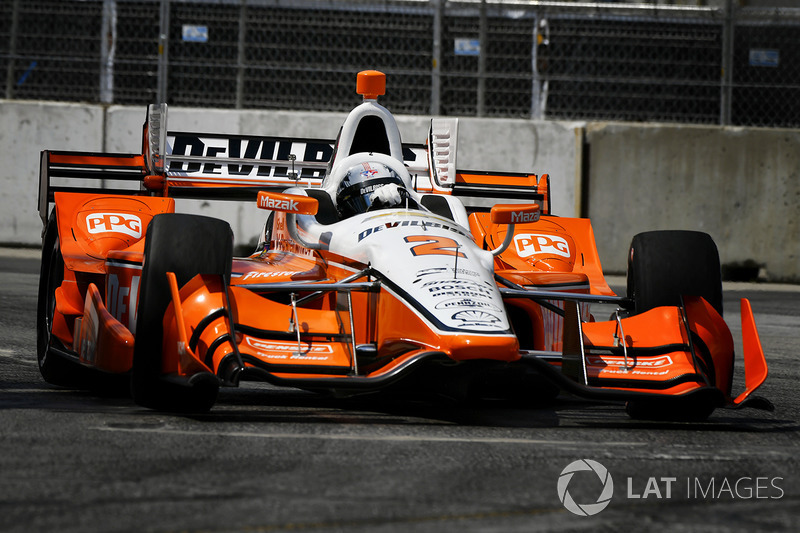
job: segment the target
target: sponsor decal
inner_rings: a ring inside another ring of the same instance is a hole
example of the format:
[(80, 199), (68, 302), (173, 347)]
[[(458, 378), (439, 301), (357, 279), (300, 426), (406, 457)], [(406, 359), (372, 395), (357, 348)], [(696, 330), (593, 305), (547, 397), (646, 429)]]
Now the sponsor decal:
[(171, 154), (175, 156), (198, 156), (202, 157), (265, 160), (263, 164), (257, 162), (245, 164), (229, 164), (209, 162), (185, 162), (177, 160), (171, 161), (168, 172), (186, 174), (200, 173), (205, 174), (215, 174), (223, 176), (260, 177), (267, 178), (288, 176), (289, 166), (270, 163), (269, 160), (288, 161), (290, 155), (294, 155), (301, 170), (299, 178), (321, 178), (325, 170), (317, 168), (302, 168), (302, 162), (327, 163), (333, 152), (333, 144), (323, 142), (309, 142), (259, 137), (202, 137), (190, 135), (180, 135), (170, 139), (172, 148)]
[(533, 213), (519, 212), (512, 212), (511, 217), (511, 223), (520, 223), (535, 222), (539, 220), (539, 215), (538, 211)]
[(437, 309), (468, 308), (477, 309), (485, 309), (497, 312), (501, 312), (501, 309), (492, 303), (485, 301), (476, 300), (468, 298), (456, 298), (440, 302), (434, 307)]
[(263, 196), (259, 198), (259, 207), (266, 209), (278, 210), (292, 212), (299, 212), (299, 206), (297, 201), (291, 200), (282, 200), (269, 197)]
[(379, 171), (375, 169), (371, 168), (371, 167), (368, 162), (363, 162), (362, 165), (363, 169), (361, 173), (361, 176), (369, 178), (375, 176)]
[(429, 268), (418, 270), (416, 276), (418, 281), (425, 276), (437, 274), (446, 274), (448, 269), (445, 267), (436, 267), (432, 268)]
[[(628, 364), (636, 366), (634, 367), (647, 369), (668, 367), (673, 365), (673, 360), (667, 355), (662, 356), (645, 358), (641, 356), (635, 359), (628, 357)], [(625, 366), (625, 358), (618, 356), (606, 356), (586, 355), (587, 364), (595, 366), (609, 366), (614, 365)]]
[[(175, 157), (169, 164), (168, 173), (172, 175), (190, 175), (195, 174), (250, 178), (266, 178), (287, 177), (291, 171), (288, 163), (292, 154), (296, 159), (296, 169), (299, 173), (298, 178), (321, 181), (325, 173), (324, 164), (330, 160), (334, 150), (334, 143), (297, 139), (250, 136), (219, 136), (180, 134), (169, 136), (167, 141), (172, 150), (168, 152)], [(423, 151), (403, 146), (403, 160), (410, 165), (418, 165), (427, 156)], [(254, 161), (227, 163), (210, 161), (198, 162), (181, 161), (180, 156), (215, 158), (246, 159)], [(313, 167), (303, 163), (315, 163)]]
[(137, 312), (137, 303), (139, 291), (140, 276), (135, 275), (131, 277), (131, 286), (122, 285), (117, 274), (110, 273), (107, 278), (106, 295), (107, 308), (110, 314), (119, 321), (128, 327), (131, 332), (135, 331)]
[(332, 347), (326, 344), (316, 345), (302, 344), (302, 352), (298, 353), (298, 343), (267, 341), (246, 337), (246, 344), (256, 350), (258, 356), (271, 359), (302, 359), (306, 361), (312, 360), (327, 361), (333, 353)]
[(519, 234), (514, 237), (514, 241), (517, 254), (522, 258), (540, 254), (557, 255), (569, 258), (571, 254), (568, 242), (564, 238), (555, 235), (535, 234)]
[(462, 322), (461, 326), (481, 326), (494, 325), (501, 322), (498, 317), (490, 313), (480, 310), (467, 310), (463, 311), (459, 311), (450, 317), (454, 320), (459, 320)]
[(444, 276), (453, 276), (447, 279), (454, 279), (461, 275), (478, 278), (480, 277), (480, 272), (463, 268), (447, 267), (432, 267), (434, 268), (429, 268), (418, 270), (416, 274), (416, 279), (414, 283), (421, 281), (426, 276), (438, 274)]
[(251, 271), (242, 275), (242, 280), (255, 279), (266, 279), (278, 277), (285, 277), (303, 273), (299, 271)]
[(455, 227), (449, 225), (436, 222), (431, 222), (416, 219), (414, 220), (406, 220), (393, 222), (389, 222), (363, 230), (359, 233), (358, 238), (359, 242), (368, 237), (383, 230), (389, 230), (397, 228), (411, 227), (420, 228), (426, 231), (429, 229), (435, 229), (439, 228), (448, 231), (467, 237), (471, 239), (472, 237), (463, 231)]
[(142, 223), (140, 217), (136, 215), (124, 213), (92, 213), (87, 215), (85, 220), (88, 233), (92, 234), (109, 233), (122, 233), (138, 239), (142, 237)]
[(470, 296), (474, 295), (478, 297), (489, 298), (494, 294), (492, 289), (477, 282), (469, 280), (436, 280), (424, 283), (422, 287), (427, 289), (432, 296), (437, 297), (449, 295), (456, 296)]

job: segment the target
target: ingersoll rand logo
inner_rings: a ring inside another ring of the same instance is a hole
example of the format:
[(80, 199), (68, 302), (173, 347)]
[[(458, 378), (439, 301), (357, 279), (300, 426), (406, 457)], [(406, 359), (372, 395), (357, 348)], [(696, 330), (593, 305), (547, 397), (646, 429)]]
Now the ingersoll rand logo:
[(515, 236), (514, 241), (517, 253), (519, 257), (523, 258), (538, 254), (557, 255), (570, 258), (570, 250), (568, 242), (563, 238), (555, 235), (535, 234), (522, 234)]
[(136, 215), (121, 213), (93, 213), (86, 216), (86, 224), (88, 233), (92, 234), (96, 234), (109, 232), (122, 233), (138, 239), (142, 237), (142, 223), (140, 217)]

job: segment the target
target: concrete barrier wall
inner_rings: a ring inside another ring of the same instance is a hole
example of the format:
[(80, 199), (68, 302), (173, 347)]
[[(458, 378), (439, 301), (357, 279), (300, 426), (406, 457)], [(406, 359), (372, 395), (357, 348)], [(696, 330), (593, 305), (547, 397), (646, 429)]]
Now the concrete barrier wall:
[[(800, 281), (800, 182), (800, 155), (797, 150), (800, 131), (629, 124), (612, 124), (465, 118), (459, 121), (458, 167), (464, 169), (550, 173), (555, 214), (574, 217), (583, 211), (592, 218), (600, 256), (607, 272), (625, 272), (628, 243), (636, 232), (654, 229), (697, 229), (710, 233), (718, 243), (722, 260), (727, 265), (757, 266), (767, 280)], [(0, 185), (0, 244), (38, 245), (42, 228), (37, 210), (39, 151), (45, 149), (139, 153), (145, 107), (101, 106), (52, 103), (0, 101)], [(334, 139), (346, 114), (170, 108), (169, 125), (170, 130), (262, 135), (277, 135)], [(231, 222), (238, 244), (252, 243), (261, 229), (265, 214), (254, 206), (228, 202), (181, 202), (179, 209), (223, 218)], [(429, 124), (429, 117), (397, 116), (402, 137), (405, 142), (424, 142)]]
[(800, 132), (796, 130), (779, 130), (655, 125), (607, 124), (587, 124), (586, 141), (589, 152), (586, 173), (588, 196), (588, 216), (592, 219), (600, 256), (606, 271), (625, 272), (628, 248), (634, 234), (642, 231), (662, 229), (686, 229), (708, 232), (717, 243), (724, 270), (757, 269), (763, 279), (800, 282)]
[(72, 150), (100, 151), (103, 147), (103, 109), (96, 106), (40, 102), (14, 102), (0, 101), (0, 243), (20, 244), (27, 245), (41, 243), (42, 224), (38, 214), (38, 187), (40, 152), (44, 148)]

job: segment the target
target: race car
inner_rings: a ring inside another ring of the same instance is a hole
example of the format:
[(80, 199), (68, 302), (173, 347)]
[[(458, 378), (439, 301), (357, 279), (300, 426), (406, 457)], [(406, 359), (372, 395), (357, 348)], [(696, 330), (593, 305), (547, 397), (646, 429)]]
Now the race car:
[[(526, 402), (566, 392), (589, 399), (624, 402), (631, 417), (703, 420), (717, 407), (771, 409), (771, 403), (752, 394), (767, 378), (767, 366), (748, 300), (741, 301), (745, 391), (733, 395), (734, 342), (723, 317), (718, 249), (707, 233), (661, 230), (635, 235), (629, 252), (626, 296), (615, 295), (604, 278), (590, 220), (552, 215), (548, 175), (460, 170), (456, 165), (457, 119), (433, 118), (426, 144), (403, 144), (393, 115), (376, 100), (385, 93), (385, 74), (375, 71), (359, 72), (355, 86), (364, 101), (349, 113), (335, 140), (232, 136), (167, 131), (167, 105), (149, 105), (141, 155), (42, 151), (39, 208), (44, 226), (37, 327), (38, 363), (46, 382), (69, 387), (93, 387), (111, 383), (130, 390), (137, 404), (162, 411), (202, 412), (213, 408), (220, 387), (237, 387), (244, 379), (334, 394), (425, 393), (463, 400), (503, 397)], [(175, 198), (221, 199), (257, 202), (266, 220), (257, 248), (248, 257), (234, 258), (231, 225), (220, 219), (175, 212)], [(614, 309), (606, 321), (591, 314), (597, 303)]]

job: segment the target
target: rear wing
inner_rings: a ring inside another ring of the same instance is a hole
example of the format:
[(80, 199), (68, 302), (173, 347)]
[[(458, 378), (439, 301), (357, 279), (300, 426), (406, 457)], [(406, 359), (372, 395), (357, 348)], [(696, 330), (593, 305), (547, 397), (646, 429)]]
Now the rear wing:
[[(150, 105), (143, 131), (142, 154), (97, 153), (44, 150), (41, 155), (40, 168), (39, 211), (44, 224), (55, 192), (82, 192), (115, 194), (168, 196), (176, 198), (254, 200), (259, 190), (282, 190), (292, 186), (312, 188), (320, 187), (335, 155), (337, 140), (174, 132), (167, 131), (167, 104)], [(433, 118), (426, 144), (402, 144), (403, 159), (418, 191), (461, 196), (468, 207), (475, 210), (490, 209), (493, 199), (509, 202), (539, 202), (544, 215), (549, 213), (549, 177), (526, 174), (457, 171), (456, 164), (457, 119)]]

